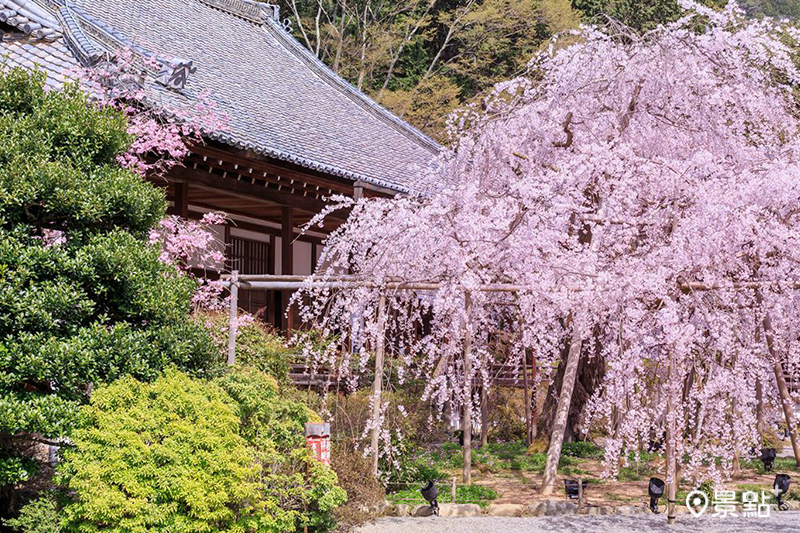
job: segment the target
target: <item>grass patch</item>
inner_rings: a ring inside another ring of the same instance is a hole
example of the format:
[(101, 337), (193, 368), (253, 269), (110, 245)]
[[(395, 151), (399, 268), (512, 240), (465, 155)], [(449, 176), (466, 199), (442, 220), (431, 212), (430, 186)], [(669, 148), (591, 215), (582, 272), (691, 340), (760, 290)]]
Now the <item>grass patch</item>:
[[(547, 455), (542, 453), (527, 454), (527, 448), (522, 441), (507, 443), (492, 443), (472, 451), (473, 467), (483, 472), (496, 472), (504, 470), (519, 472), (543, 473), (546, 465)], [(457, 443), (445, 443), (439, 449), (418, 453), (427, 457), (430, 462), (440, 468), (453, 469), (459, 469), (463, 467), (463, 450)], [(583, 460), (567, 453), (562, 453), (559, 463), (559, 475), (570, 475), (574, 471), (569, 468), (579, 465)], [(598, 453), (599, 448), (593, 445), (584, 446), (589, 443), (578, 443), (584, 445), (570, 448), (569, 453), (580, 455), (590, 455)]]
[[(470, 485), (458, 485), (456, 489), (456, 503), (475, 503), (484, 508), (493, 500), (498, 499), (498, 493), (492, 489), (481, 485), (472, 484)], [(421, 495), (419, 489), (406, 489), (394, 493), (388, 494), (387, 498), (394, 503), (411, 504), (425, 504), (427, 503)], [(439, 503), (451, 503), (452, 498), (447, 486), (439, 486), (440, 491), (438, 499)]]
[(794, 458), (778, 457), (774, 460), (772, 472), (765, 470), (762, 461), (759, 459), (749, 459), (741, 461), (741, 467), (747, 469), (751, 469), (755, 470), (757, 474), (761, 475), (772, 474), (784, 471), (797, 471), (796, 462)]

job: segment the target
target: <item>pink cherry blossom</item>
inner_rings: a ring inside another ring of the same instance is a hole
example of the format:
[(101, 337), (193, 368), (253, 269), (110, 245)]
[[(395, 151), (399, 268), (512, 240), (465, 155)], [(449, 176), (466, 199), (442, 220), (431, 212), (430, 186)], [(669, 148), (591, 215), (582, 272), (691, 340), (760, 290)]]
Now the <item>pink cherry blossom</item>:
[[(438, 282), (436, 291), (383, 289), (389, 309), (385, 328), (377, 320), (378, 289), (374, 285), (337, 289), (308, 285), (295, 299), (305, 320), (327, 336), (342, 338), (341, 346), (318, 347), (301, 335), (296, 340), (313, 364), (336, 366), (354, 381), (366, 373), (379, 336), (384, 336), (394, 375), (424, 380), (425, 395), (441, 413), (464, 404), (463, 341), (469, 328), (473, 341), (472, 383), (491, 382), (490, 363), (506, 356), (518, 365), (525, 349), (535, 353), (539, 384), (550, 378), (570, 337), (584, 338), (583, 354), (604, 376), (582, 415), (583, 424), (605, 432), (607, 475), (616, 476), (620, 459), (661, 437), (668, 420), (677, 424), (676, 447), (686, 476), (720, 482), (731, 474), (734, 457), (759, 446), (757, 388), (762, 390), (765, 426), (778, 419), (781, 410), (762, 324), (766, 312), (771, 316), (777, 351), (790, 374), (800, 376), (800, 299), (791, 286), (800, 281), (800, 126), (794, 94), (800, 82), (791, 47), (800, 41), (798, 29), (769, 20), (747, 21), (733, 2), (720, 13), (686, 0), (683, 19), (640, 36), (623, 28), (582, 27), (577, 45), (552, 47), (532, 60), (525, 75), (497, 86), (484, 101), (453, 116), (451, 126), (458, 142), (427, 171), (413, 178), (422, 193), (393, 199), (367, 198), (353, 204), (351, 218), (330, 237), (319, 262), (318, 279), (346, 273), (384, 288), (389, 280)], [(523, 286), (517, 293), (483, 291), (480, 286), (502, 282)], [(508, 354), (495, 349), (498, 334), (514, 339)], [(734, 289), (742, 282), (757, 282), (765, 302), (760, 306), (754, 288)], [(471, 293), (472, 315), (465, 314), (465, 293)], [(674, 399), (675, 411), (666, 413), (667, 395)]]

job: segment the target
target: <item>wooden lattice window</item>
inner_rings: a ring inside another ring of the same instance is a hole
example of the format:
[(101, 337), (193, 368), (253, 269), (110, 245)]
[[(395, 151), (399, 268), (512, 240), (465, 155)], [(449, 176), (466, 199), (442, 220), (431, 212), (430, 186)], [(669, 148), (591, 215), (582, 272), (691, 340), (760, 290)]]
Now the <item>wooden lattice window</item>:
[(238, 270), (240, 274), (266, 274), (271, 272), (269, 261), (269, 243), (257, 241), (236, 237), (231, 237), (229, 253), (231, 264), (231, 270)]

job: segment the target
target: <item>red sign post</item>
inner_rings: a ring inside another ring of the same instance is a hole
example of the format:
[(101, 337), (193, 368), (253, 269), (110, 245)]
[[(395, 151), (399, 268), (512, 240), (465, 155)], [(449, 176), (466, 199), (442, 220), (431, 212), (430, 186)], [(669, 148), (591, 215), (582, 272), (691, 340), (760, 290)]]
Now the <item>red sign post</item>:
[(305, 432), (307, 448), (311, 451), (312, 456), (318, 461), (326, 465), (330, 465), (330, 425), (327, 423), (307, 423), (305, 426)]

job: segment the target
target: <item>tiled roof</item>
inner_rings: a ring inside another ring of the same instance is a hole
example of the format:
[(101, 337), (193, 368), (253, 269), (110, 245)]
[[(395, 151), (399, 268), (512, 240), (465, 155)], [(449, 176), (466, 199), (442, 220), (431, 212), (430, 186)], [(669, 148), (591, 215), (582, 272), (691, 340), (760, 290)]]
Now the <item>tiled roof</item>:
[[(68, 43), (83, 63), (100, 50), (128, 46), (139, 52), (192, 61), (197, 70), (188, 77), (183, 97), (175, 94), (179, 102), (205, 91), (229, 117), (229, 130), (211, 136), (224, 143), (340, 177), (368, 182), (401, 191), (415, 190), (415, 169), (426, 165), (439, 149), (437, 144), (369, 99), (333, 73), (288, 34), (277, 21), (277, 7), (246, 0), (12, 0), (18, 4), (35, 4), (57, 22)], [(0, 43), (0, 50), (14, 57), (13, 62), (27, 61), (38, 64), (55, 75), (60, 73), (60, 62), (71, 60), (62, 41), (47, 44)], [(42, 61), (16, 59), (23, 51), (30, 56), (34, 51), (24, 46), (36, 48)], [(11, 0), (0, 0), (0, 4), (8, 4)]]
[(79, 64), (65, 44), (59, 40), (52, 42), (41, 40), (37, 41), (12, 41), (0, 43), (0, 57), (0, 65), (4, 60), (9, 67), (19, 66), (31, 69), (37, 67), (49, 73), (45, 84), (52, 88), (57, 88), (70, 79), (69, 75), (78, 68)]

